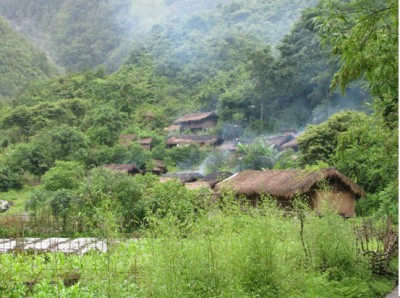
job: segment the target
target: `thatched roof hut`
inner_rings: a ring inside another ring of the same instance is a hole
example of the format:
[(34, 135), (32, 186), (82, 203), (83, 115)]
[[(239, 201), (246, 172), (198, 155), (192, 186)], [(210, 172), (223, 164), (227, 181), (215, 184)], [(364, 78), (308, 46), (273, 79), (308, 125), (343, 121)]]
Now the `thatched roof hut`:
[(261, 171), (249, 170), (240, 172), (217, 184), (215, 188), (217, 191), (230, 190), (239, 195), (243, 195), (250, 198), (257, 204), (257, 198), (261, 195), (269, 195), (276, 198), (283, 205), (288, 206), (288, 202), (297, 195), (307, 195), (310, 199), (310, 206), (318, 210), (322, 207), (322, 196), (326, 197), (326, 192), (319, 189), (319, 182), (326, 181), (330, 188), (328, 200), (340, 206), (336, 206), (339, 212), (347, 217), (355, 216), (355, 200), (361, 197), (365, 196), (365, 192), (356, 184), (350, 179), (335, 169), (329, 168), (323, 170), (315, 171), (291, 170), (279, 170)]
[(269, 137), (265, 138), (269, 145), (275, 145), (275, 146), (278, 150), (281, 149), (281, 146), (286, 143), (294, 139), (294, 136), (292, 135), (281, 135), (279, 136)]
[(217, 125), (218, 117), (214, 111), (209, 112), (199, 113), (185, 115), (179, 118), (174, 121), (174, 124), (182, 126), (181, 127), (181, 129), (188, 129), (192, 131), (196, 131), (203, 130), (214, 127)]
[(134, 164), (109, 164), (107, 165), (103, 165), (103, 167), (119, 173), (124, 173), (132, 175), (138, 174), (143, 172)]
[(147, 150), (151, 150), (152, 148), (152, 146), (153, 138), (145, 138), (138, 140), (138, 141), (140, 145), (141, 145), (143, 149)]
[(180, 132), (182, 129), (182, 125), (173, 124), (169, 126), (165, 128), (164, 127), (164, 131), (171, 132)]
[(296, 138), (280, 146), (281, 150), (285, 150), (292, 149), (295, 151), (298, 151), (298, 142)]
[(331, 168), (322, 170), (309, 172), (300, 170), (271, 170), (265, 171), (247, 170), (236, 174), (228, 178), (217, 184), (216, 188), (220, 190), (224, 188), (228, 188), (239, 194), (247, 195), (260, 194), (267, 194), (278, 197), (291, 198), (299, 193), (301, 194), (308, 193), (320, 181), (332, 179), (338, 180), (344, 184), (350, 190), (359, 197), (365, 196), (365, 192), (356, 184), (350, 179), (335, 169)]
[(185, 115), (179, 118), (174, 121), (177, 124), (183, 124), (183, 125), (187, 124), (191, 122), (199, 122), (203, 121), (207, 119), (214, 118), (216, 117), (216, 115), (214, 111), (209, 112), (197, 113), (189, 114)]

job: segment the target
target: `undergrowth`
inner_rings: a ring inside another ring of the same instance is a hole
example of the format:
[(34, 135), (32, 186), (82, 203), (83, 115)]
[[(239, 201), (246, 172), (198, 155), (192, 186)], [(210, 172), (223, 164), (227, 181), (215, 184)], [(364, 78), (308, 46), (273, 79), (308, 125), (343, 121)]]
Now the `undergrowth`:
[[(393, 281), (372, 275), (367, 260), (357, 252), (355, 236), (352, 232), (351, 223), (332, 213), (328, 213), (321, 217), (304, 210), (304, 218), (300, 218), (298, 213), (283, 213), (269, 200), (257, 209), (228, 201), (222, 206), (210, 206), (207, 210), (195, 211), (196, 216), (179, 217), (173, 210), (151, 214), (144, 235), (141, 239), (110, 242), (108, 252), (91, 252), (82, 256), (69, 254), (53, 253), (34, 254), (18, 253), (0, 255), (0, 297), (7, 297), (100, 297), (381, 297), (393, 287)], [(301, 221), (303, 221), (303, 229), (301, 234)]]

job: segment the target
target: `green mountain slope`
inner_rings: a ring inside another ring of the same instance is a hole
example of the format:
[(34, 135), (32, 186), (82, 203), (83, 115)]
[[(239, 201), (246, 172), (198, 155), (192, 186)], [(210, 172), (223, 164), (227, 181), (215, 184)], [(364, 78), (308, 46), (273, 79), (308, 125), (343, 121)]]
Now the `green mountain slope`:
[(27, 40), (14, 31), (4, 19), (0, 17), (0, 100), (11, 97), (17, 93), (33, 80), (46, 78), (55, 72), (55, 67), (50, 64), (44, 53), (42, 53)]
[[(110, 70), (115, 70), (131, 51), (132, 42), (140, 42), (150, 32), (162, 28), (178, 39), (172, 42), (185, 43), (184, 48), (189, 48), (201, 42), (206, 38), (220, 38), (224, 35), (237, 34), (248, 35), (252, 38), (272, 43), (278, 42), (299, 17), (302, 10), (315, 4), (316, 1), (297, 0), (293, 1), (285, 0), (246, 1), (242, 0), (220, 0), (216, 1), (204, 0), (194, 2), (190, 0), (159, 0), (155, 1), (135, 0), (123, 0), (94, 1), (78, 0), (72, 1), (60, 0), (56, 1), (50, 0), (35, 1), (25, 0), (3, 0), (0, 4), (0, 14), (7, 18), (15, 28), (30, 38), (59, 65), (74, 70), (81, 70), (104, 65)], [(193, 35), (199, 35), (198, 39), (193, 39)]]

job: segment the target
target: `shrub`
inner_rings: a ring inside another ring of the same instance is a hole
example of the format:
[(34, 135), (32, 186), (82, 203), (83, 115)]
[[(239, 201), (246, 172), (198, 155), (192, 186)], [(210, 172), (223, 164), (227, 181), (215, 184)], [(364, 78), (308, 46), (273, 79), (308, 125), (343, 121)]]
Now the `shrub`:
[(43, 177), (43, 185), (45, 189), (55, 191), (61, 189), (74, 189), (78, 188), (84, 175), (84, 169), (83, 165), (77, 162), (73, 161), (56, 161), (55, 166), (48, 171)]

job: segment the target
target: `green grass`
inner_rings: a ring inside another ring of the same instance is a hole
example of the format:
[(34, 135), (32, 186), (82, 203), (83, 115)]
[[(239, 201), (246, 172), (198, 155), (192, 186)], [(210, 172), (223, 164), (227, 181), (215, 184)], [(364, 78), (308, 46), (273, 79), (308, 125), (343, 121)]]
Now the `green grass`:
[(35, 187), (33, 186), (25, 186), (21, 189), (15, 190), (11, 190), (7, 192), (0, 192), (0, 200), (5, 200), (11, 203), (12, 205), (10, 209), (6, 212), (2, 214), (0, 214), (0, 216), (6, 214), (19, 214), (25, 211), (25, 203), (29, 198), (32, 191)]
[(0, 212), (0, 216), (3, 215), (8, 214), (6, 215), (13, 214), (20, 214), (25, 211), (25, 202), (28, 200), (33, 189), (37, 187), (38, 186), (25, 186), (21, 189), (17, 190), (10, 190), (7, 192), (0, 192), (0, 200), (5, 200), (11, 203), (12, 203), (12, 207), (6, 212), (2, 214)]

